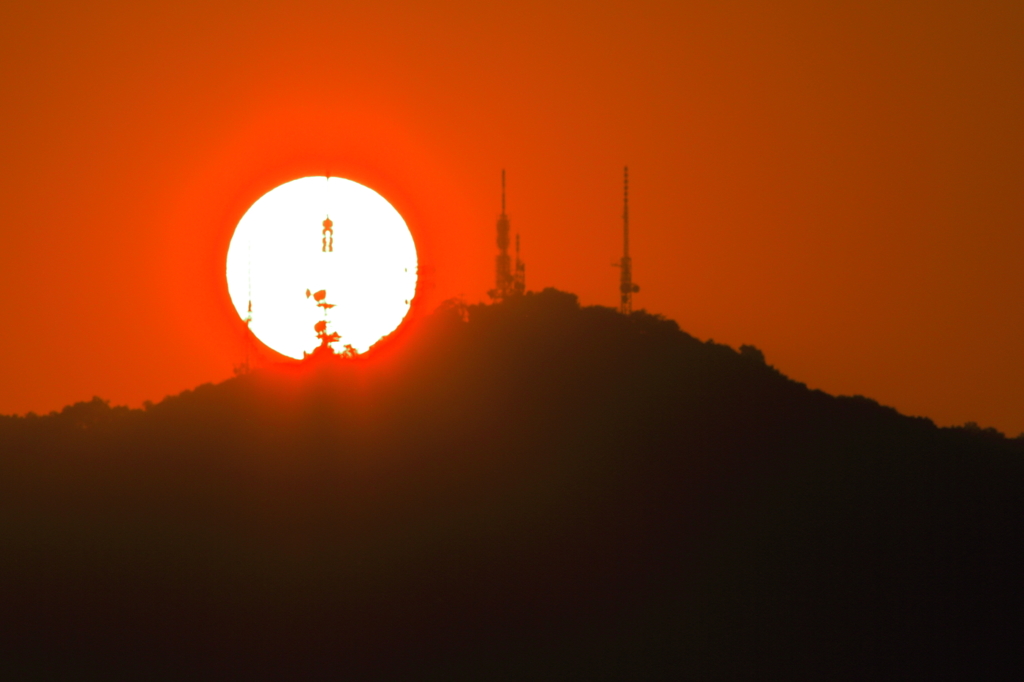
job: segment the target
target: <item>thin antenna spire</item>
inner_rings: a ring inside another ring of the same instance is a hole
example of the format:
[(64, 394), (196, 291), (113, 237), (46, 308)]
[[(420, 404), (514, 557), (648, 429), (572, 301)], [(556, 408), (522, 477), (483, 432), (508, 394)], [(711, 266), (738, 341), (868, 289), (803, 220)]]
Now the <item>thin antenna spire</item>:
[(632, 282), (632, 264), (629, 252), (629, 223), (628, 190), (628, 165), (624, 170), (624, 199), (623, 222), (623, 255), (618, 265), (620, 269), (620, 311), (624, 314), (632, 314), (632, 294), (639, 291), (639, 286)]
[(506, 186), (505, 177), (505, 169), (502, 169), (502, 198), (501, 203), (502, 213), (503, 217), (506, 213), (506, 197), (505, 184)]

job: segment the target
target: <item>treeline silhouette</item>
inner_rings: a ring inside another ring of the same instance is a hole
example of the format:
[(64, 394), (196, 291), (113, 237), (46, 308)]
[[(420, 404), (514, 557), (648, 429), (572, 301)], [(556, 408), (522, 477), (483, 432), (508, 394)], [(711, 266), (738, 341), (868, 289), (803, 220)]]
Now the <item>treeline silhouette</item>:
[(761, 351), (700, 342), (659, 316), (580, 306), (573, 295), (548, 289), (489, 306), (448, 303), (378, 357), (267, 368), (131, 410), (94, 399), (45, 417), (0, 417), (0, 672), (5, 679), (79, 679), (86, 672), (109, 679), (834, 679), (991, 678), (1015, 663), (1024, 627), (1024, 443), (978, 428), (941, 429), (861, 397), (834, 397), (792, 381), (767, 364)]

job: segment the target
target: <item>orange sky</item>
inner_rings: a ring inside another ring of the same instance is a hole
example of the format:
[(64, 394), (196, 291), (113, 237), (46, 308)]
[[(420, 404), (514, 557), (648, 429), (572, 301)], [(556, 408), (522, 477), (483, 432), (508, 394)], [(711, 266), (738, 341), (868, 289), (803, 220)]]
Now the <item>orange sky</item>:
[(617, 304), (622, 165), (630, 165), (636, 307), (667, 315), (698, 338), (758, 346), (784, 374), (833, 394), (862, 394), (945, 425), (973, 420), (1015, 435), (1024, 429), (1024, 5), (1019, 3), (441, 2), (176, 2), (4, 3), (0, 8), (0, 83), (3, 160), (0, 170), (0, 413), (45, 412), (94, 395), (133, 405), (228, 376), (241, 355), (240, 326), (229, 304), (222, 268), (231, 231), (251, 201), (286, 179), (327, 172), (369, 184), (404, 214), (437, 280), (425, 308), (453, 295), (479, 301), (493, 284), (494, 229), (503, 166), (509, 173), (508, 213), (523, 242), (528, 288), (556, 287), (578, 293), (583, 304)]

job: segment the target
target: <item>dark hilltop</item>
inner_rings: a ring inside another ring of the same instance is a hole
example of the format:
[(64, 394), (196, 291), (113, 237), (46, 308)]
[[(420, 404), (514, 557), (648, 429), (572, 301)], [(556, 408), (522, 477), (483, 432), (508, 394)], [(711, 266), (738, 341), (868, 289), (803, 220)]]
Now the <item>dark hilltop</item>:
[(938, 427), (861, 397), (834, 397), (792, 381), (767, 364), (759, 350), (699, 342), (662, 317), (579, 306), (574, 296), (549, 289), (489, 306), (448, 303), (380, 357), (268, 368), (132, 410), (93, 400), (48, 416), (0, 417), (0, 676), (4, 679), (554, 679), (991, 679), (1015, 666), (1024, 623), (1024, 443), (987, 429)]

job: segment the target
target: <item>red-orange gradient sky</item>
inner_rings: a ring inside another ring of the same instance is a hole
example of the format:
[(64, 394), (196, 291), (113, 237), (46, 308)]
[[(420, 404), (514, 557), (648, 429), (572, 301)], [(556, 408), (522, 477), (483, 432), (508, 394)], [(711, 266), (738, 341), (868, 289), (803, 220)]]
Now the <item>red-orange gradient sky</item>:
[(693, 335), (735, 345), (754, 343), (784, 374), (831, 393), (865, 395), (944, 425), (974, 421), (1017, 435), (1024, 424), (1024, 4), (1004, 2), (561, 2), (176, 2), (4, 3), (0, 11), (0, 86), (3, 151), (0, 169), (0, 413), (46, 412), (95, 395), (132, 405), (230, 376), (241, 355), (240, 326), (227, 297), (223, 263), (232, 228), (251, 202), (286, 179), (329, 172), (368, 184), (386, 196), (405, 216), (437, 281), (425, 306), (455, 295), (480, 301), (491, 286), (500, 170), (509, 173), (508, 213), (522, 240), (529, 289), (552, 286), (577, 293), (585, 304), (616, 305), (623, 164), (630, 165), (635, 280), (643, 287), (634, 305), (672, 318)]

